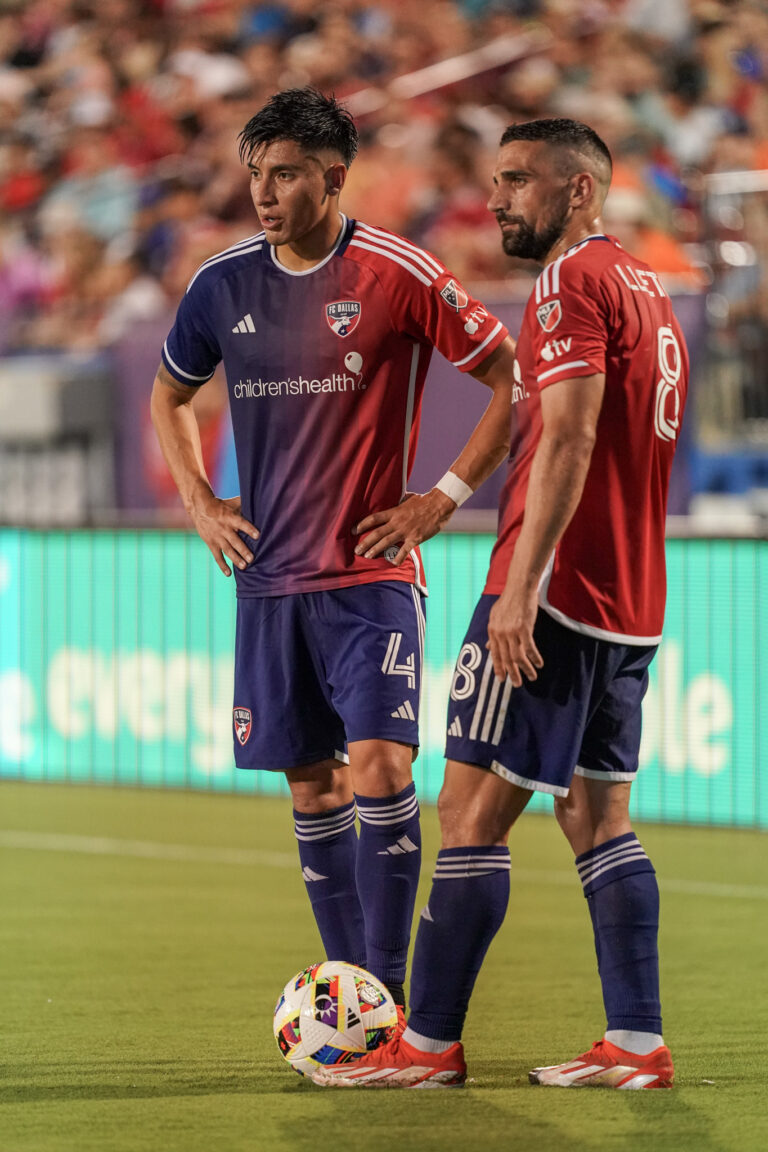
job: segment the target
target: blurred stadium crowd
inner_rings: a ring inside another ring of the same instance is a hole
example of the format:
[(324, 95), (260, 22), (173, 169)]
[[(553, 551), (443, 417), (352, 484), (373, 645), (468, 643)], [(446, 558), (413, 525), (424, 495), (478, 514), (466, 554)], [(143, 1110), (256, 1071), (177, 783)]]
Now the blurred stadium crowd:
[[(721, 169), (768, 169), (768, 5), (690, 0), (331, 0), (320, 5), (311, 0), (30, 0), (2, 5), (0, 35), (0, 352), (34, 349), (90, 350), (110, 345), (138, 319), (173, 308), (199, 261), (255, 230), (246, 177), (237, 158), (236, 135), (255, 109), (277, 88), (310, 83), (348, 99), (360, 126), (364, 146), (352, 169), (343, 203), (348, 212), (396, 229), (438, 253), (457, 274), (468, 281), (530, 280), (530, 270), (512, 267), (501, 254), (495, 223), (485, 209), (491, 160), (501, 130), (509, 121), (562, 113), (588, 121), (605, 137), (616, 157), (616, 177), (607, 212), (607, 228), (679, 285), (696, 290), (712, 280), (711, 255), (704, 245), (703, 177)], [(744, 215), (726, 204), (715, 226), (735, 242), (732, 292), (714, 308), (764, 309), (766, 288), (758, 263), (739, 254)], [(750, 244), (768, 256), (768, 219), (762, 211), (750, 226)], [(457, 59), (469, 76), (450, 82), (459, 72), (422, 69)], [(415, 73), (425, 81), (408, 87), (401, 79)]]
[[(255, 110), (279, 88), (308, 84), (337, 93), (354, 113), (363, 142), (341, 199), (347, 213), (399, 231), (436, 253), (487, 301), (514, 309), (527, 297), (536, 269), (503, 256), (495, 221), (485, 207), (499, 134), (509, 122), (563, 114), (587, 121), (606, 139), (615, 157), (615, 175), (605, 214), (606, 229), (659, 272), (678, 305), (693, 355), (694, 389), (681, 466), (689, 478), (676, 510), (693, 510), (686, 491), (760, 496), (760, 518), (768, 515), (768, 10), (768, 3), (748, 0), (182, 0), (0, 0), (0, 522), (84, 523), (100, 509), (176, 508), (178, 501), (147, 417), (146, 394), (165, 332), (188, 281), (202, 260), (258, 229), (236, 138)], [(207, 462), (221, 484), (231, 476), (231, 437), (223, 376), (194, 401)]]

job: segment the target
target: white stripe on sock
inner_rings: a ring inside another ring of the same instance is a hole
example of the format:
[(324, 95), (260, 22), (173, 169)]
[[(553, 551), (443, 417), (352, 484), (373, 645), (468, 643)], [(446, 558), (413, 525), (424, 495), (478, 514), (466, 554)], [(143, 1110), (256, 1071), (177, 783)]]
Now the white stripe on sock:
[(295, 837), (302, 842), (310, 842), (330, 839), (354, 825), (355, 819), (355, 812), (353, 808), (348, 811), (327, 819), (314, 821), (301, 820), (295, 819)]
[(415, 794), (396, 804), (384, 805), (375, 807), (371, 806), (358, 806), (358, 814), (361, 821), (374, 826), (385, 827), (404, 822), (418, 814), (419, 807), (417, 798)]
[(608, 863), (603, 867), (598, 868), (589, 874), (581, 877), (583, 886), (585, 887), (593, 882), (600, 876), (635, 860), (649, 859), (643, 849), (638, 845), (637, 849), (626, 853), (615, 860)]
[(628, 850), (641, 847), (639, 840), (636, 837), (631, 840), (626, 842), (607, 851), (599, 853), (588, 860), (576, 864), (577, 871), (582, 875), (603, 864), (607, 861)]

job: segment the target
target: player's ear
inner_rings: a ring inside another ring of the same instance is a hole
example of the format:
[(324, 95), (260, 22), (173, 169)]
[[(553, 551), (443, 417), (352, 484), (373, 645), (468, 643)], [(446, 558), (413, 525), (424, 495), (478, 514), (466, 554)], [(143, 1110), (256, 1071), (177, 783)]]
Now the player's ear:
[(330, 165), (325, 174), (326, 189), (327, 195), (337, 196), (340, 194), (345, 182), (347, 173), (347, 169), (345, 165), (341, 163)]
[(582, 207), (590, 203), (594, 195), (596, 184), (595, 180), (591, 173), (587, 172), (581, 172), (573, 177), (571, 196), (571, 207), (576, 208)]

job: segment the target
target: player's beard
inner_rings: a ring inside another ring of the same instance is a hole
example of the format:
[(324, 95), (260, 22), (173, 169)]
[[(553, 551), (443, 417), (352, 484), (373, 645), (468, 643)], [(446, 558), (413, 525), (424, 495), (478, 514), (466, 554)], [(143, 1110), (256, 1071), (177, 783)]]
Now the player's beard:
[(507, 256), (542, 262), (553, 247), (560, 239), (564, 231), (568, 216), (568, 208), (567, 203), (556, 215), (550, 224), (537, 231), (520, 216), (505, 217), (504, 222), (517, 224), (516, 231), (504, 233), (502, 239), (502, 246)]

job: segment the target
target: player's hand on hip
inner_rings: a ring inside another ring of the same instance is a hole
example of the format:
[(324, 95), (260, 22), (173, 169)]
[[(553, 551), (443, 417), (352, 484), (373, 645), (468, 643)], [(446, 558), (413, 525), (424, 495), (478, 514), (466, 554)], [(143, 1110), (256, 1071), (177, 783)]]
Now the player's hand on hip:
[(228, 577), (232, 571), (225, 558), (229, 559), (236, 567), (243, 570), (254, 560), (250, 545), (242, 538), (241, 532), (255, 540), (260, 536), (258, 529), (240, 514), (241, 502), (239, 495), (222, 500), (210, 494), (199, 499), (189, 513), (196, 530), (208, 547), (221, 571)]
[(434, 490), (424, 495), (408, 493), (397, 507), (370, 514), (357, 524), (353, 531), (362, 537), (355, 549), (355, 555), (373, 559), (395, 545), (398, 551), (392, 562), (396, 566), (400, 566), (413, 548), (437, 534), (445, 524), (456, 507), (455, 503), (441, 491)]
[(543, 660), (534, 641), (533, 630), (538, 610), (536, 589), (523, 593), (507, 588), (499, 597), (491, 610), (489, 618), (487, 647), (491, 654), (495, 675), (500, 681), (509, 677), (515, 687), (521, 687), (524, 677), (532, 681), (537, 679), (537, 670), (543, 666)]

